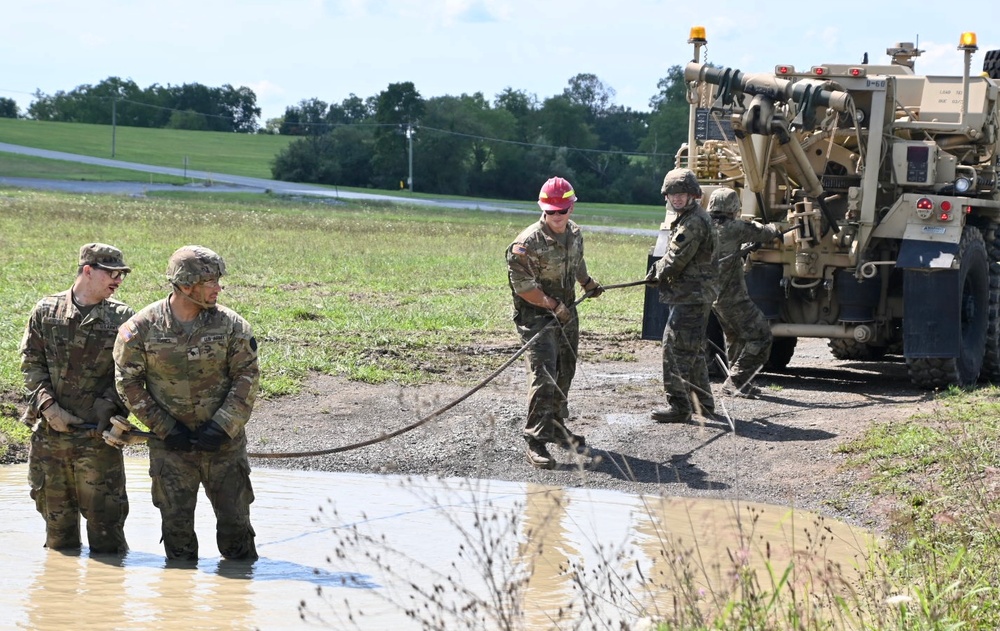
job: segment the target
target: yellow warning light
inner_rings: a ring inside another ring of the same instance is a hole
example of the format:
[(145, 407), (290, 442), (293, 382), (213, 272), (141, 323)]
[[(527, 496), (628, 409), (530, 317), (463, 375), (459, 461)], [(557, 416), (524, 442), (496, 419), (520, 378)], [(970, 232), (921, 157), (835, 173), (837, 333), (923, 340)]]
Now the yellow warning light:
[(960, 40), (959, 49), (968, 49), (975, 50), (978, 48), (977, 43), (977, 37), (975, 32), (965, 32), (961, 34)]
[(694, 26), (690, 28), (690, 33), (688, 43), (707, 43), (706, 30), (704, 26)]

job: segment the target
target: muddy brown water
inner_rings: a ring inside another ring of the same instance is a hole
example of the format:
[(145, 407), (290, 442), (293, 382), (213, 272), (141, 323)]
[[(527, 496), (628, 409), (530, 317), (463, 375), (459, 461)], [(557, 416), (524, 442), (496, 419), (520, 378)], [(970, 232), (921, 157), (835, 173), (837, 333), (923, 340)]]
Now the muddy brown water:
[[(766, 573), (768, 565), (780, 573), (793, 557), (798, 571), (813, 576), (812, 568), (833, 568), (847, 584), (858, 580), (857, 568), (872, 553), (873, 539), (867, 532), (805, 512), (781, 507), (706, 499), (637, 496), (615, 492), (500, 482), (295, 471), (259, 468), (252, 473), (257, 499), (251, 510), (261, 559), (252, 564), (221, 562), (214, 544), (214, 519), (205, 496), (200, 497), (196, 522), (203, 557), (194, 568), (166, 567), (159, 541), (159, 513), (151, 506), (145, 458), (128, 458), (127, 469), (131, 510), (125, 529), (132, 550), (121, 559), (48, 551), (43, 547), (44, 525), (28, 496), (26, 464), (0, 467), (0, 568), (0, 629), (67, 629), (262, 629), (331, 628), (405, 629), (420, 627), (401, 609), (415, 597), (410, 581), (427, 589), (438, 586), (447, 599), (460, 604), (471, 597), (464, 590), (486, 595), (483, 556), (490, 557), (494, 575), (524, 572), (522, 625), (526, 628), (552, 628), (558, 611), (571, 602), (578, 613), (587, 601), (596, 614), (635, 626), (646, 616), (671, 612), (677, 577), (689, 571), (694, 592), (725, 591), (732, 578), (732, 557)], [(658, 588), (639, 588), (637, 571)], [(307, 620), (300, 619), (300, 602), (305, 604)]]

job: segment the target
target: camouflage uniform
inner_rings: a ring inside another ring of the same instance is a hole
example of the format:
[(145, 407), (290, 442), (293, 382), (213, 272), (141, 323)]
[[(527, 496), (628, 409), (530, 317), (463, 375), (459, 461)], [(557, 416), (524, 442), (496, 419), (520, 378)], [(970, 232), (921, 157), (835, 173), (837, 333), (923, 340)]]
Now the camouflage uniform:
[(513, 297), (513, 319), (522, 341), (526, 343), (543, 327), (552, 321), (552, 312), (529, 303), (517, 294), (539, 287), (547, 295), (562, 302), (572, 313), (572, 318), (564, 324), (549, 327), (526, 352), (529, 373), (528, 412), (523, 435), (544, 442), (555, 442), (566, 436), (565, 421), (569, 417), (567, 397), (576, 370), (579, 330), (575, 306), (575, 283), (586, 284), (590, 278), (584, 258), (583, 238), (579, 226), (570, 220), (563, 235), (554, 233), (540, 220), (522, 231), (506, 251), (509, 284)]
[(53, 402), (86, 421), (96, 422), (94, 402), (127, 414), (115, 390), (112, 347), (118, 327), (135, 313), (127, 304), (108, 298), (94, 305), (85, 317), (74, 303), (71, 289), (40, 299), (31, 313), (20, 345), (21, 367), (27, 389), (31, 394), (23, 421), (33, 426), (29, 451), (29, 470), (30, 494), (46, 523), (46, 548), (70, 550), (81, 548), (80, 517), (86, 518), (87, 540), (92, 553), (122, 553), (128, 550), (123, 528), (129, 509), (122, 451), (108, 445), (96, 432), (79, 429), (66, 433), (54, 430), (39, 412)]
[(773, 226), (738, 219), (739, 202), (736, 192), (729, 189), (718, 189), (712, 196), (709, 203), (709, 213), (718, 231), (719, 245), (718, 253), (720, 264), (719, 295), (712, 307), (724, 331), (730, 368), (730, 381), (736, 389), (741, 388), (749, 382), (769, 357), (772, 341), (770, 326), (758, 307), (753, 303), (748, 294), (740, 249), (745, 243), (766, 243), (780, 237), (781, 231)]
[(249, 508), (254, 499), (244, 428), (249, 419), (259, 386), (257, 346), (248, 322), (223, 305), (202, 310), (191, 324), (189, 333), (173, 314), (167, 298), (147, 306), (121, 327), (114, 346), (117, 388), (135, 416), (163, 440), (179, 422), (194, 433), (214, 420), (230, 438), (215, 451), (169, 451), (162, 440), (150, 439), (149, 446), (153, 504), (161, 511), (163, 541), (167, 559), (197, 560), (198, 542), (193, 521), (199, 486), (203, 484), (217, 518), (216, 535), (218, 549), (225, 559), (257, 559)]
[[(696, 396), (700, 407), (710, 413), (714, 412), (715, 404), (711, 389), (704, 351), (709, 313), (717, 295), (718, 272), (716, 256), (718, 240), (709, 216), (694, 197), (686, 208), (681, 210), (670, 226), (670, 239), (664, 256), (657, 261), (648, 278), (657, 282), (660, 302), (667, 304), (667, 319), (662, 340), (663, 356), (663, 380), (666, 397), (671, 409), (677, 413), (690, 415), (693, 410), (692, 397)], [(692, 181), (700, 194), (694, 174), (685, 169), (675, 169), (665, 176), (663, 191), (665, 195), (670, 182), (680, 177)], [(654, 411), (654, 417), (663, 413)]]

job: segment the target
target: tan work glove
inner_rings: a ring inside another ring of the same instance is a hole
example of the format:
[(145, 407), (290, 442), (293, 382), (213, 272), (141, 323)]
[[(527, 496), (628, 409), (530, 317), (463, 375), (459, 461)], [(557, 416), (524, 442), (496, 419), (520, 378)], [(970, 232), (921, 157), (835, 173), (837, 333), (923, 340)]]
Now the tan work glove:
[(147, 441), (147, 437), (131, 433), (135, 428), (124, 416), (117, 415), (110, 418), (111, 429), (103, 432), (102, 437), (107, 444), (120, 449), (126, 446)]
[(118, 411), (116, 404), (102, 397), (98, 397), (94, 403), (90, 415), (90, 420), (96, 425), (95, 429), (89, 430), (88, 434), (93, 438), (103, 438), (104, 432), (110, 428), (111, 419)]
[(83, 419), (72, 414), (61, 407), (57, 402), (53, 401), (49, 406), (44, 409), (41, 413), (51, 428), (58, 432), (65, 433), (72, 431), (74, 425), (81, 425), (85, 423)]
[(570, 309), (560, 301), (557, 301), (557, 306), (552, 311), (555, 316), (560, 323), (561, 324), (567, 324), (572, 319), (573, 315)]
[(583, 288), (590, 298), (597, 298), (604, 293), (604, 289), (598, 281), (590, 277), (587, 283), (583, 287)]
[(649, 267), (649, 269), (645, 278), (646, 284), (647, 285), (652, 287), (656, 287), (659, 283), (657, 276), (657, 272), (655, 264)]

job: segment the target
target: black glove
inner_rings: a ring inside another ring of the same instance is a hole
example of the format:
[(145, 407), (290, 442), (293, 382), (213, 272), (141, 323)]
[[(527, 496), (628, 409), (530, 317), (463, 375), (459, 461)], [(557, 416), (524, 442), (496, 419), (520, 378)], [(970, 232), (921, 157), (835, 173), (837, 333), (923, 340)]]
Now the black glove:
[(102, 397), (98, 397), (95, 401), (89, 414), (89, 418), (97, 427), (89, 432), (91, 437), (96, 438), (102, 438), (104, 432), (110, 428), (110, 418), (118, 413), (118, 408), (116, 404)]
[(567, 324), (572, 319), (573, 315), (572, 311), (568, 308), (561, 301), (557, 301), (557, 306), (552, 311), (555, 316), (561, 324)]
[(200, 427), (197, 434), (197, 441), (194, 447), (200, 451), (213, 452), (218, 451), (223, 443), (231, 439), (221, 426), (213, 420)]
[(182, 423), (178, 421), (163, 440), (165, 447), (171, 451), (191, 451), (193, 446), (191, 431)]
[(583, 288), (588, 294), (590, 298), (597, 298), (605, 292), (604, 288), (600, 283), (591, 277), (583, 287)]

